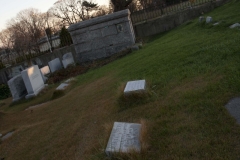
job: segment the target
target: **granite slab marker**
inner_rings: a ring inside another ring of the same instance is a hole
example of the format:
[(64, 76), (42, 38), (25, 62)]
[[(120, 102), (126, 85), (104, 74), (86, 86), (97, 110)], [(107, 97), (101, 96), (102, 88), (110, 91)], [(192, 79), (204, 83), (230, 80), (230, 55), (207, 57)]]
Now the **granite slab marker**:
[(107, 145), (105, 152), (108, 156), (115, 152), (121, 152), (126, 153), (132, 150), (137, 151), (135, 152), (140, 152), (141, 150), (140, 138), (141, 124), (133, 123), (118, 122), (114, 122), (113, 128)]
[(231, 99), (225, 106), (228, 111), (236, 120), (239, 125), (240, 123), (240, 97), (236, 97), (238, 98)]
[(66, 88), (69, 84), (65, 83), (61, 83), (56, 89), (57, 90), (65, 90)]
[(22, 77), (28, 93), (25, 98), (27, 99), (35, 96), (45, 87), (41, 72), (40, 71), (38, 67), (38, 65), (35, 65), (31, 67), (26, 69), (25, 70), (21, 72)]
[(23, 76), (19, 75), (14, 77), (8, 81), (8, 85), (11, 92), (13, 98), (13, 102), (17, 101), (25, 97), (26, 94), (27, 96), (27, 90), (22, 77)]
[(62, 65), (59, 58), (57, 58), (53, 59), (53, 60), (48, 62), (48, 63), (51, 73), (53, 73), (58, 70), (62, 69)]
[(206, 19), (206, 23), (209, 23), (213, 21), (212, 17), (208, 16)]
[(62, 58), (63, 60), (62, 61), (64, 68), (67, 68), (68, 65), (76, 63), (74, 61), (74, 60), (73, 56), (71, 52), (64, 54)]
[(140, 92), (145, 91), (146, 83), (146, 81), (144, 80), (137, 80), (135, 81), (131, 81), (127, 82), (126, 86), (124, 90), (124, 94), (132, 93), (136, 92)]
[(239, 27), (240, 29), (240, 24), (238, 23), (236, 23), (232, 25), (228, 28), (232, 28), (231, 29)]

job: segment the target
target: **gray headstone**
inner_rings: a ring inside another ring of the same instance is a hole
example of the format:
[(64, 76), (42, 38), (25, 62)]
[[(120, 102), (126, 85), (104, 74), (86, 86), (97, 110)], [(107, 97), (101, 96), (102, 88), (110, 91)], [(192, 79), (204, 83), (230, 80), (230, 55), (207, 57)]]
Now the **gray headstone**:
[(212, 17), (208, 16), (206, 19), (206, 23), (211, 23), (213, 21)]
[(20, 100), (20, 99), (24, 98), (25, 95), (27, 95), (27, 91), (22, 77), (23, 76), (19, 75), (14, 77), (8, 81), (8, 85), (9, 87), (13, 98), (13, 102), (16, 101)]
[(125, 153), (131, 151), (129, 150), (134, 150), (138, 152), (142, 151), (141, 150), (140, 138), (141, 124), (133, 123), (115, 122), (108, 142), (105, 152), (107, 155), (111, 155), (111, 153), (117, 152), (121, 152)]
[(48, 66), (46, 66), (40, 69), (44, 83), (46, 82), (48, 78), (48, 77), (46, 76), (50, 74), (50, 70)]
[(230, 26), (231, 29), (238, 27), (240, 27), (240, 24), (238, 23), (236, 23)]
[(53, 73), (58, 70), (62, 69), (62, 65), (59, 58), (57, 58), (49, 62), (48, 63), (49, 67), (51, 72)]
[(22, 66), (20, 65), (18, 66), (12, 67), (11, 71), (12, 69), (12, 76), (14, 77), (21, 74), (21, 71), (24, 70)]
[(216, 26), (220, 24), (219, 22), (215, 23), (214, 22), (213, 26)]
[(146, 81), (144, 80), (138, 80), (134, 81), (131, 81), (127, 82), (126, 86), (124, 90), (124, 94), (132, 93), (136, 92), (140, 92), (145, 91)]
[(35, 96), (45, 87), (43, 79), (41, 75), (41, 73), (37, 65), (35, 65), (31, 67), (27, 69), (26, 69), (23, 71), (21, 73), (23, 80), (28, 92), (28, 94), (25, 98), (27, 99)]
[(204, 16), (200, 16), (199, 19), (199, 21), (200, 23), (205, 21), (205, 17)]
[(43, 65), (40, 59), (39, 58), (35, 58), (35, 60), (36, 64), (40, 67)]
[(65, 90), (66, 88), (69, 84), (65, 83), (63, 83), (59, 85), (56, 89), (57, 90)]
[(68, 65), (73, 64), (74, 64), (74, 60), (73, 56), (71, 52), (64, 54), (62, 58), (64, 59), (62, 61), (64, 68), (67, 68)]

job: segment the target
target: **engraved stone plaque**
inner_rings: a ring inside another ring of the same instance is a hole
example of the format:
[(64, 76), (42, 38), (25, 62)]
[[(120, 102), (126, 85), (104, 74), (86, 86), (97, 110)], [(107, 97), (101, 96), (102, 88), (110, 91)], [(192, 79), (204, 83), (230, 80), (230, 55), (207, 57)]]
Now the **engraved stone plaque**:
[(60, 84), (56, 89), (57, 90), (65, 90), (65, 88), (70, 84), (64, 83)]
[(118, 122), (114, 122), (114, 124), (108, 143), (105, 152), (108, 155), (115, 152), (124, 152), (126, 153), (132, 150), (139, 152), (140, 152), (141, 148), (140, 141), (140, 136), (141, 124), (133, 123)]
[(135, 81), (131, 81), (127, 82), (127, 84), (124, 90), (124, 94), (135, 92), (138, 92), (145, 91), (146, 81), (144, 80), (137, 80)]

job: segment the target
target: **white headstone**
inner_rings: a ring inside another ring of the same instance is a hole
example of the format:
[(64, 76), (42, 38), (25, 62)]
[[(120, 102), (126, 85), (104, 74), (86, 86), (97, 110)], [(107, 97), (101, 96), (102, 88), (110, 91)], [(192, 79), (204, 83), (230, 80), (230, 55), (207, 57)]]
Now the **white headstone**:
[(27, 95), (27, 91), (22, 77), (21, 75), (18, 75), (14, 77), (8, 81), (8, 85), (9, 87), (13, 98), (13, 102), (16, 101), (20, 100), (20, 99), (24, 98), (25, 95)]
[(105, 152), (107, 155), (111, 155), (111, 153), (116, 152), (128, 152), (132, 150), (139, 152), (141, 151), (140, 137), (141, 125), (142, 124), (133, 123), (115, 122), (108, 142)]
[(134, 81), (131, 81), (127, 82), (126, 86), (124, 90), (124, 94), (132, 93), (136, 92), (140, 92), (145, 91), (146, 81), (144, 80), (138, 80)]
[(70, 84), (64, 83), (60, 84), (56, 89), (57, 90), (65, 90), (65, 88)]
[(49, 66), (45, 66), (40, 69), (42, 74), (45, 75), (50, 74), (50, 71)]
[(58, 70), (62, 69), (62, 65), (59, 58), (55, 58), (55, 59), (49, 62), (48, 63), (50, 70), (52, 73)]
[(62, 61), (64, 68), (67, 68), (68, 65), (73, 64), (74, 64), (74, 60), (71, 52), (64, 54), (62, 58), (64, 59)]
[(231, 29), (238, 27), (240, 27), (240, 24), (238, 23), (236, 23), (230, 26)]
[(206, 19), (206, 23), (209, 23), (213, 21), (212, 18), (213, 17), (208, 16)]
[(43, 67), (40, 69), (44, 83), (47, 81), (48, 77), (46, 75), (50, 74), (50, 70), (48, 66), (44, 66), (46, 67)]
[(25, 98), (27, 99), (35, 96), (45, 87), (43, 79), (41, 75), (41, 73), (37, 65), (35, 65), (31, 67), (26, 69), (27, 70), (22, 71), (21, 74), (25, 85), (27, 89), (28, 94)]

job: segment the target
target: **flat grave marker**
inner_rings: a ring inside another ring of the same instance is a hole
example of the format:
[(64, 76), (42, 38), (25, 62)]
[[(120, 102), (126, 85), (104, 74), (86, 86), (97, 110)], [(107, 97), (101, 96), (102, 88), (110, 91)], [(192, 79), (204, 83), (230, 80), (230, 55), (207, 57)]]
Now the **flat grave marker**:
[(232, 25), (228, 28), (234, 29), (233, 28), (239, 27), (240, 29), (240, 24), (238, 23), (236, 23)]
[(133, 123), (118, 122), (114, 122), (114, 124), (108, 143), (105, 152), (108, 156), (115, 152), (121, 152), (126, 153), (133, 150), (137, 152), (140, 152), (141, 150), (140, 138), (141, 124)]
[(144, 80), (137, 80), (135, 81), (131, 81), (127, 82), (126, 86), (124, 90), (124, 94), (139, 92), (145, 91), (146, 89), (146, 81)]
[(65, 90), (66, 88), (69, 84), (65, 83), (61, 83), (56, 89), (57, 90)]

